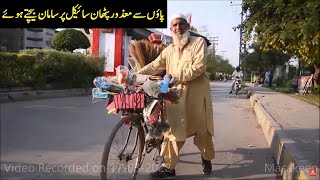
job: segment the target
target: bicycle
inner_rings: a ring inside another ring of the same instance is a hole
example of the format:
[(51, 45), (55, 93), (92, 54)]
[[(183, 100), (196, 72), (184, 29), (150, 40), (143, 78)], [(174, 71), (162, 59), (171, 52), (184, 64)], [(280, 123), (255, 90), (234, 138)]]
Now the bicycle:
[[(115, 174), (115, 179), (135, 179), (143, 163), (145, 156), (150, 153), (155, 149), (156, 150), (153, 159), (156, 164), (161, 164), (164, 159), (160, 156), (161, 146), (163, 140), (163, 136), (150, 136), (150, 133), (153, 127), (150, 126), (150, 123), (146, 122), (143, 113), (144, 109), (151, 104), (151, 108), (156, 107), (152, 104), (155, 104), (161, 107), (157, 122), (164, 122), (163, 109), (164, 104), (168, 99), (172, 104), (173, 100), (169, 98), (168, 94), (159, 94), (158, 98), (152, 97), (143, 92), (135, 92), (130, 94), (122, 93), (114, 95), (110, 98), (109, 103), (113, 101), (116, 105), (118, 102), (118, 112), (122, 111), (122, 118), (113, 129), (104, 149), (101, 162), (101, 171), (100, 175), (103, 180), (112, 178), (106, 176)], [(116, 139), (116, 133), (119, 132), (123, 126), (127, 132), (126, 138), (122, 141), (123, 145), (115, 145), (120, 149), (115, 152), (111, 152), (112, 144), (115, 141), (121, 142)], [(114, 157), (116, 161), (121, 162), (125, 164), (132, 160), (134, 164), (130, 166), (121, 165), (115, 168), (108, 169), (108, 164), (110, 161), (110, 155)], [(120, 172), (122, 168), (126, 169), (129, 175), (125, 177), (120, 177), (125, 175)], [(131, 134), (134, 129), (137, 129), (136, 133)], [(139, 102), (127, 102), (130, 101), (141, 101)], [(141, 104), (143, 100), (143, 104)]]

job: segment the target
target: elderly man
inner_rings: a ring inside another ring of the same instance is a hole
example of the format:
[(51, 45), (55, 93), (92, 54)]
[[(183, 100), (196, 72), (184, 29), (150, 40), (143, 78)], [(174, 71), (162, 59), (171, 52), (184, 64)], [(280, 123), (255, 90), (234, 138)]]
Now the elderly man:
[(179, 104), (167, 104), (165, 108), (165, 115), (172, 129), (164, 134), (164, 140), (160, 154), (164, 157), (164, 161), (158, 171), (151, 173), (151, 177), (162, 178), (166, 178), (175, 176), (175, 167), (179, 160), (179, 152), (185, 141), (188, 137), (194, 136), (194, 144), (200, 149), (204, 174), (210, 174), (212, 170), (211, 160), (215, 158), (215, 154), (213, 142), (213, 114), (211, 97), (210, 92), (210, 80), (206, 71), (207, 51), (207, 44), (203, 38), (190, 36), (189, 31), (190, 26), (185, 16), (181, 14), (176, 14), (171, 19), (170, 29), (173, 37), (173, 43), (163, 50), (159, 56), (152, 62), (148, 64), (139, 71), (140, 74), (155, 75), (160, 73), (166, 69), (166, 77), (174, 77), (178, 79), (176, 86), (182, 96)]

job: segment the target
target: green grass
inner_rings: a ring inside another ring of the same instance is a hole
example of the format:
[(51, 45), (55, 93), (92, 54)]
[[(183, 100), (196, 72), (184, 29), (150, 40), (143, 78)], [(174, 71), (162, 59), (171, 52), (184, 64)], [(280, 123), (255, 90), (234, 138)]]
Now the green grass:
[(287, 87), (275, 86), (270, 87), (268, 86), (263, 86), (271, 89), (277, 92), (279, 92), (287, 95), (304, 101), (314, 105), (318, 107), (320, 107), (320, 95), (318, 94), (312, 94), (311, 92), (307, 93), (309, 94), (303, 95), (299, 93), (294, 93), (290, 92), (288, 88)]

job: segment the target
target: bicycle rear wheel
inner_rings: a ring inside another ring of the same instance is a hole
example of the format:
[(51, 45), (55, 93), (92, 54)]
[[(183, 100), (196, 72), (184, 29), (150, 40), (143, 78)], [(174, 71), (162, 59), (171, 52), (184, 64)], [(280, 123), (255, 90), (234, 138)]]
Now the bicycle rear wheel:
[[(135, 179), (141, 164), (142, 155), (144, 148), (145, 141), (144, 132), (141, 124), (141, 120), (139, 119), (139, 115), (131, 115), (122, 118), (116, 125), (111, 133), (109, 138), (105, 146), (104, 151), (102, 156), (101, 167), (101, 179)], [(121, 133), (119, 134), (124, 138), (120, 140), (116, 133)], [(119, 163), (116, 166), (115, 163)], [(133, 163), (131, 165), (128, 163)]]

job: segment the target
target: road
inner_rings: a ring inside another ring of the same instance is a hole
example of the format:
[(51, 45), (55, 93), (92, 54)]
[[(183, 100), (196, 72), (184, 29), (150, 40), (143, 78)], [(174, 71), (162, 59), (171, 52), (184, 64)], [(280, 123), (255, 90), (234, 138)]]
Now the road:
[[(42, 179), (48, 178), (55, 179), (98, 179), (101, 155), (104, 145), (111, 130), (118, 119), (117, 115), (106, 115), (104, 100), (92, 104), (91, 97), (75, 97), (1, 104), (1, 179), (11, 178)], [(268, 146), (245, 93), (241, 93), (237, 96), (233, 94), (229, 95), (230, 82), (215, 82), (210, 85), (213, 99), (215, 135), (214, 139), (216, 158), (212, 161), (214, 170), (212, 175), (208, 176), (201, 175), (201, 163), (200, 154), (197, 148), (193, 143), (193, 139), (189, 138), (182, 149), (180, 163), (176, 166), (177, 179), (230, 179), (234, 178), (253, 179), (261, 178), (276, 179), (273, 167), (271, 151)], [(148, 179), (148, 171), (155, 170), (155, 166), (151, 166), (152, 162), (147, 158), (137, 179)]]

